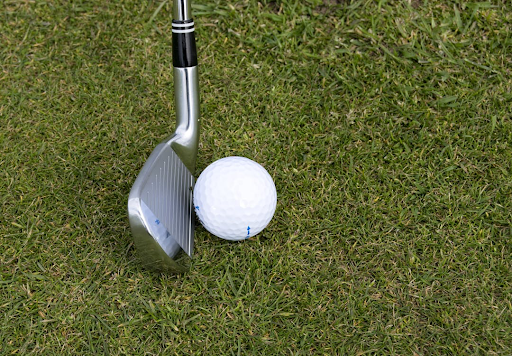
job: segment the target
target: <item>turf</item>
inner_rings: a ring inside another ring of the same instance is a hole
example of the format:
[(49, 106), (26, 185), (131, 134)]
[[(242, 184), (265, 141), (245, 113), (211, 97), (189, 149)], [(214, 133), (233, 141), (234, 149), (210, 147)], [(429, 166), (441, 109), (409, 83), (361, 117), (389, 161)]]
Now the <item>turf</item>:
[(127, 354), (296, 355), (512, 355), (511, 255), (512, 219), (512, 56), (512, 9), (508, 2), (288, 0), (277, 1), (195, 2), (194, 7), (199, 52), (202, 113), (201, 145), (196, 176), (212, 161), (230, 155), (246, 156), (263, 164), (274, 178), (278, 191), (278, 207), (273, 221), (263, 233), (245, 243), (222, 242), (198, 226), (195, 257), (189, 273), (178, 276), (154, 274), (142, 268), (132, 243), (126, 212), (128, 192), (150, 151), (174, 129), (174, 112), (172, 79), (170, 2), (110, 1), (5, 1), (0, 9), (0, 318), (0, 354), (71, 355)]

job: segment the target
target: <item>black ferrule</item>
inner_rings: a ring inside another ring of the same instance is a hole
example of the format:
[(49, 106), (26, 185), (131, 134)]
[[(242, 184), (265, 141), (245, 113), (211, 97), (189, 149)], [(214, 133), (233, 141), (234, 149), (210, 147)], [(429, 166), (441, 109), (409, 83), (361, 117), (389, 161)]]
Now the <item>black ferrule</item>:
[(197, 55), (195, 39), (195, 35), (193, 31), (185, 33), (177, 33), (173, 30), (180, 31), (189, 29), (193, 29), (193, 22), (190, 20), (186, 21), (173, 21), (173, 24), (187, 24), (188, 22), (192, 22), (190, 27), (177, 26), (173, 26), (172, 41), (172, 46), (173, 66), (179, 68), (184, 68), (197, 66)]

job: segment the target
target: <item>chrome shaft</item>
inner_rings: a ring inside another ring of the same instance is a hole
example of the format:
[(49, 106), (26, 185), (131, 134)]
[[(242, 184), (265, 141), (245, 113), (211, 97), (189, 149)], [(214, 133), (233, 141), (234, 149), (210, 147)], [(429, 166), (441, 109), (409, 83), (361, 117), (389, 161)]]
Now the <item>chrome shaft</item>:
[(183, 21), (188, 20), (192, 18), (191, 11), (191, 6), (189, 1), (187, 0), (174, 0), (173, 3), (173, 19), (179, 21)]

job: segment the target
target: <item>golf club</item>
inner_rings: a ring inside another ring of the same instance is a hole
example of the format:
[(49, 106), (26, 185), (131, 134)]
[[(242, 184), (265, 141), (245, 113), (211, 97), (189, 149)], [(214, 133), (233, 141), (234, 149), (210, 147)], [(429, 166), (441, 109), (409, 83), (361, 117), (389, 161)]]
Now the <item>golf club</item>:
[(176, 128), (174, 133), (156, 147), (147, 160), (132, 187), (128, 201), (128, 214), (134, 242), (142, 262), (146, 267), (163, 272), (181, 273), (186, 271), (187, 267), (175, 259), (181, 250), (192, 256), (194, 244), (194, 216), (192, 194), (199, 137), (199, 95), (197, 65), (197, 56), (194, 31), (194, 23), (192, 19), (190, 2), (186, 0), (173, 0), (172, 48), (176, 121)]

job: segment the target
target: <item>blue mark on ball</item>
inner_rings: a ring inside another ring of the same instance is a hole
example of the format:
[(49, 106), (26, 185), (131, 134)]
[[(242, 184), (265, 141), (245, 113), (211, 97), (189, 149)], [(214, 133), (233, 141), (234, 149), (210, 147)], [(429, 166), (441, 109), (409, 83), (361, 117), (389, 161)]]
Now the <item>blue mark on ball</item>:
[(161, 221), (157, 220), (154, 222), (158, 225), (161, 223), (159, 222)]
[(199, 210), (199, 206), (195, 206), (195, 209)]
[(250, 226), (248, 226), (247, 231), (247, 237), (249, 237), (250, 233)]

